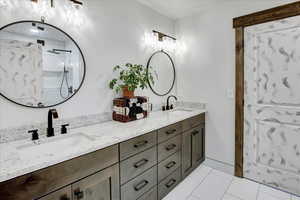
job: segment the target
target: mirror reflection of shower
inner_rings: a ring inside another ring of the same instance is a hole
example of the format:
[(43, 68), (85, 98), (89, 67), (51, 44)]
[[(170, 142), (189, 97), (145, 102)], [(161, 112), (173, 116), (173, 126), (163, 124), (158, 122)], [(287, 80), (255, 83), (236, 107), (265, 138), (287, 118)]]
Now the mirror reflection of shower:
[[(71, 94), (72, 96), (73, 91), (73, 87), (69, 85), (69, 72), (64, 65), (63, 75), (60, 87), (60, 96), (65, 99), (69, 98), (70, 96)], [(64, 86), (65, 83), (65, 88)]]
[(44, 107), (58, 104), (63, 102), (74, 95), (81, 85), (85, 74), (85, 63), (81, 52), (77, 45), (67, 34), (60, 30), (47, 24), (36, 22), (21, 22), (9, 26), (0, 32), (0, 43), (2, 48), (0, 48), (0, 64), (7, 72), (7, 76), (0, 72), (0, 79), (5, 80), (0, 85), (0, 93), (3, 94), (13, 101), (23, 105), (34, 107)]
[[(69, 70), (67, 70), (65, 63), (64, 65), (62, 75), (62, 79), (60, 84), (59, 93), (61, 98), (66, 99), (70, 97), (73, 93), (73, 88), (69, 83), (71, 79), (70, 80), (70, 75)], [(51, 49), (53, 50), (48, 50), (47, 52), (52, 54), (59, 55), (63, 53), (67, 53), (72, 54), (72, 52), (71, 50), (59, 49)]]

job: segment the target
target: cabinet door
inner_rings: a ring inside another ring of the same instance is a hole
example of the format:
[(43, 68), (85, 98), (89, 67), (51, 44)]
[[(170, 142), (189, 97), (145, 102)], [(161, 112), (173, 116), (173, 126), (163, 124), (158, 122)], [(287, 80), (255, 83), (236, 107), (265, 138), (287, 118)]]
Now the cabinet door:
[(78, 182), (73, 184), (72, 187), (73, 199), (76, 200), (118, 200), (120, 199), (119, 194), (120, 187), (119, 182), (119, 165), (117, 164), (113, 166), (97, 173), (82, 180)]
[(206, 125), (202, 124), (201, 125), (197, 127), (191, 132), (192, 136), (192, 162), (193, 168), (195, 168), (201, 164), (204, 160), (204, 144), (205, 126)]
[(182, 138), (182, 173), (183, 177), (185, 177), (191, 172), (192, 168), (192, 136), (191, 131), (187, 131), (189, 132), (184, 132)]
[(55, 192), (49, 194), (39, 199), (40, 200), (71, 200), (72, 195), (71, 194), (71, 186), (67, 186), (69, 187), (66, 187)]

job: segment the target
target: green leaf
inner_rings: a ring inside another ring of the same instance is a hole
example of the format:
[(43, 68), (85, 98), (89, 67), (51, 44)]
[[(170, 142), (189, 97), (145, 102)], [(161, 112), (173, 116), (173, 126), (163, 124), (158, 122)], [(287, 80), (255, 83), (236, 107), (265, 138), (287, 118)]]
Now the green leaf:
[(110, 81), (109, 86), (111, 89), (115, 89), (116, 92), (120, 92), (124, 86), (128, 86), (128, 90), (132, 91), (136, 89), (139, 88), (143, 89), (148, 88), (148, 79), (153, 85), (154, 83), (154, 79), (152, 73), (152, 67), (148, 67), (151, 69), (147, 72), (147, 68), (142, 65), (138, 64), (125, 63), (125, 68), (118, 65), (113, 68), (113, 71), (119, 71), (119, 77), (115, 78)]

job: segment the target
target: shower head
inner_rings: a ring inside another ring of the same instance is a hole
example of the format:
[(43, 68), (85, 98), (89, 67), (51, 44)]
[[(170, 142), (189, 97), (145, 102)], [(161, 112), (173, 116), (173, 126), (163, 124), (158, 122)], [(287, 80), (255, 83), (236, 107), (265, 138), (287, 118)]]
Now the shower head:
[(61, 53), (58, 52), (53, 50), (49, 50), (46, 52), (58, 55)]
[(70, 53), (71, 55), (72, 51), (71, 50), (57, 49), (51, 49), (53, 50), (48, 50), (49, 53), (57, 54), (66, 53)]

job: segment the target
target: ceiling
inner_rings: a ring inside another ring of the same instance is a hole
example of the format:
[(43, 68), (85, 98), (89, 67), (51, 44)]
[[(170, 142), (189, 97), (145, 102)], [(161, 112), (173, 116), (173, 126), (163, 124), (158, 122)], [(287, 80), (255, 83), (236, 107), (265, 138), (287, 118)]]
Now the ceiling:
[(203, 11), (210, 9), (213, 5), (219, 4), (232, 3), (274, 3), (274, 5), (285, 4), (290, 2), (294, 2), (297, 0), (249, 0), (196, 0), (136, 0), (139, 2), (143, 4), (164, 15), (173, 19), (178, 19)]

